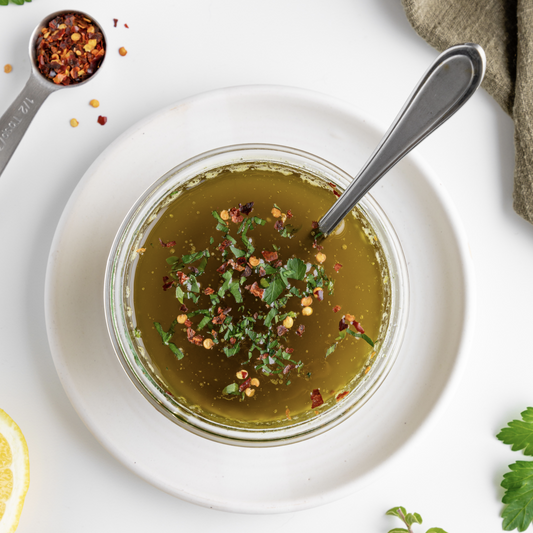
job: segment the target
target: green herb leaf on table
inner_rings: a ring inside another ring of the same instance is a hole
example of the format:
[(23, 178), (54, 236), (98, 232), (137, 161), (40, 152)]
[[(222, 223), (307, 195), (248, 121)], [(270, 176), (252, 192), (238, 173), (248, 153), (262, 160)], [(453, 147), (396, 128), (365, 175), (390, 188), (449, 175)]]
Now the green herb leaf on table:
[[(505, 474), (501, 485), (506, 491), (502, 500), (507, 506), (502, 513), (503, 522), (502, 526), (504, 530), (509, 531), (515, 529), (519, 531), (525, 531), (531, 524), (533, 520), (533, 461), (518, 461), (509, 466), (510, 472)], [(497, 438), (506, 444), (511, 445), (513, 451), (523, 450), (524, 455), (533, 456), (533, 408), (529, 407), (521, 413), (522, 420), (512, 420), (507, 427), (501, 430)]]
[[(422, 524), (423, 522), (421, 515), (417, 513), (408, 513), (404, 507), (399, 506), (391, 508), (384, 514), (398, 517), (403, 523), (407, 528), (395, 528), (391, 529), (388, 533), (414, 533), (411, 526), (416, 523), (417, 524)], [(428, 533), (447, 533), (443, 529), (436, 527), (432, 527), (425, 532)]]

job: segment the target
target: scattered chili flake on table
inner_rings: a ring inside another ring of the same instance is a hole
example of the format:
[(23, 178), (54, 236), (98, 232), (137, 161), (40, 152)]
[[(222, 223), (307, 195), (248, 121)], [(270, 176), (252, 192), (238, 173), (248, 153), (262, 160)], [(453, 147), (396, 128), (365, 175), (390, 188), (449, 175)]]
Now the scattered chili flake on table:
[(13, 68), (12, 70), (12, 65), (8, 64), (7, 63), (4, 67), (4, 71), (5, 73), (9, 73), (12, 72)]
[(129, 29), (129, 28), (128, 24), (124, 24), (125, 28)]
[(93, 75), (102, 63), (105, 53), (105, 44), (103, 36), (100, 30), (89, 18), (76, 14), (66, 14), (57, 16), (49, 22), (47, 27), (42, 28), (36, 42), (37, 60), (37, 67), (42, 74), (59, 85), (68, 85), (81, 82)]
[(113, 20), (114, 22), (114, 27), (117, 27), (118, 19), (114, 18)]
[(94, 108), (100, 107), (99, 106), (100, 104), (98, 100), (94, 99), (93, 99), (88, 103)]
[(74, 128), (78, 126), (79, 124), (79, 122), (74, 118), (70, 120), (70, 125)]
[(107, 121), (107, 117), (103, 116), (99, 116), (97, 120), (98, 123), (103, 126), (104, 125), (105, 125)]

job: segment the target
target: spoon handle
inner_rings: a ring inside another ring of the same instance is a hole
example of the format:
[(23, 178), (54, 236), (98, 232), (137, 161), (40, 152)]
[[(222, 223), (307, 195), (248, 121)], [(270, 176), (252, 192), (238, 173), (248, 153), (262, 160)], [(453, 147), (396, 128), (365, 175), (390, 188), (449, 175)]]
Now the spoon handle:
[(44, 84), (32, 74), (21, 92), (0, 119), (0, 177), (30, 124), (42, 104), (50, 94), (57, 89), (49, 84)]
[(365, 194), (398, 162), (417, 145), (462, 107), (480, 85), (484, 75), (486, 59), (483, 49), (478, 44), (469, 43), (454, 46), (441, 53), (422, 78), (375, 150), (358, 174), (332, 207), (319, 221), (319, 229), (326, 235), (330, 234), (340, 222)]

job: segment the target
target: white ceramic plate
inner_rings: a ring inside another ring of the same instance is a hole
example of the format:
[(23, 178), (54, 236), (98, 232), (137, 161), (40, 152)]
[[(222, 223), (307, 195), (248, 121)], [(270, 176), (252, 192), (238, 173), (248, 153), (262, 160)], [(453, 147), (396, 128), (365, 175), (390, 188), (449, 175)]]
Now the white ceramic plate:
[[(130, 206), (151, 183), (177, 164), (202, 152), (225, 145), (250, 142), (280, 144), (311, 152), (355, 175), (381, 137), (382, 132), (354, 107), (321, 94), (297, 89), (272, 86), (251, 86), (219, 90), (186, 99), (143, 120), (116, 140), (90, 167), (70, 200), (61, 219), (52, 246), (46, 279), (46, 318), (51, 349), (59, 377), (77, 413), (103, 446), (128, 468), (158, 488), (190, 502), (227, 511), (267, 513), (293, 511), (326, 503), (364, 487), (398, 457), (401, 451), (433, 423), (453, 391), (464, 363), (473, 327), (474, 278), (465, 238), (456, 214), (441, 184), (414, 154), (406, 158), (375, 187), (372, 193), (389, 217), (398, 234), (407, 260), (411, 287), (411, 308), (405, 340), (396, 364), (382, 386), (362, 408), (341, 425), (306, 442), (269, 449), (247, 449), (214, 443), (183, 430), (155, 410), (139, 393), (123, 371), (109, 341), (103, 313), (103, 285), (105, 264), (114, 236)], [(253, 472), (253, 491), (248, 487), (244, 464)]]

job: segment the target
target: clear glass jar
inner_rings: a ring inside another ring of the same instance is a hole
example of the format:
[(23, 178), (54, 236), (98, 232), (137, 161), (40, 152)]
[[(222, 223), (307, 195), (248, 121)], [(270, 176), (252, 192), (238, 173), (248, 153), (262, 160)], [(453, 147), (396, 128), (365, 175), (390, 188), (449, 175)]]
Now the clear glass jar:
[(141, 342), (136, 336), (132, 318), (133, 311), (133, 282), (136, 251), (147, 228), (161, 210), (171, 203), (174, 190), (197, 177), (227, 165), (263, 162), (280, 165), (328, 182), (333, 182), (343, 191), (353, 179), (334, 165), (314, 155), (288, 147), (262, 144), (247, 144), (224, 147), (201, 154), (177, 166), (158, 180), (139, 198), (126, 217), (115, 238), (107, 263), (104, 293), (106, 321), (112, 344), (122, 366), (133, 383), (144, 397), (161, 413), (176, 424), (196, 434), (217, 442), (245, 446), (275, 446), (300, 441), (321, 433), (339, 424), (366, 403), (383, 382), (393, 366), (401, 347), (407, 321), (409, 292), (407, 269), (400, 243), (388, 219), (374, 199), (368, 193), (356, 208), (356, 215), (378, 239), (381, 257), (383, 282), (388, 295), (388, 303), (382, 317), (382, 330), (376, 343), (376, 355), (368, 373), (357, 377), (347, 387), (349, 394), (340, 401), (330, 400), (319, 414), (307, 417), (282, 427), (270, 427), (238, 426), (229, 419), (223, 423), (210, 419), (180, 403), (165, 390), (165, 383), (156, 373)]

